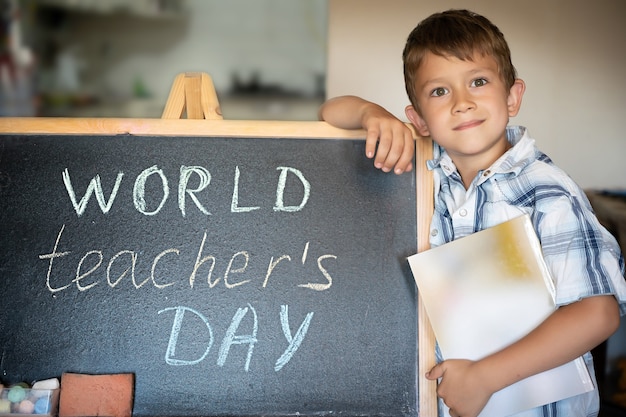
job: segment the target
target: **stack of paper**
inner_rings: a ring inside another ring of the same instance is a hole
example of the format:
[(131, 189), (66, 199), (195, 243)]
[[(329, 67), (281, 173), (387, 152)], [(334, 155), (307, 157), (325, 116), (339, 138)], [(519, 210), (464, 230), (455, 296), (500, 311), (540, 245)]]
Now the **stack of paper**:
[[(524, 215), (496, 226), (409, 257), (409, 263), (444, 359), (463, 359), (478, 360), (509, 345), (523, 337), (536, 327), (555, 310), (553, 282), (542, 255), (541, 248), (528, 215)], [(506, 416), (592, 390), (593, 384), (582, 357), (560, 367), (529, 377), (494, 394), (479, 417)]]

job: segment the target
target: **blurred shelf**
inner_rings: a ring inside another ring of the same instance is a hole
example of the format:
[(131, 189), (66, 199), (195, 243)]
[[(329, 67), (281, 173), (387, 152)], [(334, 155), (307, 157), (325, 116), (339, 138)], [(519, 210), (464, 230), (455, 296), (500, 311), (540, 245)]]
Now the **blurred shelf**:
[(123, 0), (38, 0), (38, 6), (48, 6), (72, 12), (78, 12), (98, 14), (125, 14), (139, 17), (150, 18), (173, 18), (187, 16), (187, 11), (185, 0), (135, 0), (131, 1)]
[[(253, 97), (227, 97), (219, 99), (220, 105), (224, 119), (233, 120), (284, 120), (288, 121), (297, 120), (317, 120), (318, 107), (324, 102), (322, 97), (273, 97), (255, 96)], [(61, 105), (49, 106), (42, 109), (41, 115), (48, 117), (97, 117), (154, 118), (160, 118), (166, 103), (166, 99), (127, 99), (129, 100), (91, 101), (86, 101), (81, 104), (73, 100)]]
[(323, 102), (323, 98), (276, 97), (269, 96), (269, 97), (260, 96), (256, 97), (235, 97), (220, 98), (220, 104), (224, 119), (237, 120), (317, 120), (317, 115), (319, 107)]

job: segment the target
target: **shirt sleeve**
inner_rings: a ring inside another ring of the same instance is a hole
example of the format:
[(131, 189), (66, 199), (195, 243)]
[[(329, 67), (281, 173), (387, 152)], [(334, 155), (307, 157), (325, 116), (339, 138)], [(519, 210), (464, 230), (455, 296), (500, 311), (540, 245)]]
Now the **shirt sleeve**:
[(544, 256), (554, 279), (556, 291), (556, 304), (560, 306), (591, 296), (613, 294), (619, 302), (621, 315), (626, 315), (626, 282), (624, 278), (624, 259), (616, 239), (600, 224), (583, 192), (576, 190), (552, 191), (544, 198), (540, 198), (537, 203), (536, 225)]

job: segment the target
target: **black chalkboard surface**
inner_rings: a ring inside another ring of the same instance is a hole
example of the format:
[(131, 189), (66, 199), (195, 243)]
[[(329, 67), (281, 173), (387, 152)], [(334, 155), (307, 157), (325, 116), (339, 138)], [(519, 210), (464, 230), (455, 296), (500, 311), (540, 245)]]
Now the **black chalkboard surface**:
[(395, 175), (380, 173), (364, 155), (364, 140), (106, 135), (62, 135), (0, 134), (0, 330), (0, 380), (8, 383), (60, 376), (63, 372), (98, 373), (134, 372), (135, 376), (134, 416), (303, 415), (379, 416), (416, 416), (417, 315), (415, 286), (405, 257), (416, 252), (416, 203), (414, 174)]

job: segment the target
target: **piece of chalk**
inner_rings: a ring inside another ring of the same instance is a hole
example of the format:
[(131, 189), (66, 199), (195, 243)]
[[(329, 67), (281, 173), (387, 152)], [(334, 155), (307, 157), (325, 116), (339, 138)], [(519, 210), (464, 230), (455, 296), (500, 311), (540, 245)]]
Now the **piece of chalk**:
[(42, 397), (37, 400), (34, 406), (34, 413), (37, 414), (47, 414), (49, 413), (50, 403), (48, 397)]
[(9, 414), (11, 410), (11, 402), (7, 399), (0, 399), (0, 414)]
[(25, 399), (26, 397), (26, 390), (20, 385), (15, 385), (10, 388), (8, 394), (8, 400), (13, 403), (18, 403)]
[(59, 380), (56, 378), (50, 378), (52, 379), (40, 380), (42, 381), (37, 381), (32, 385), (32, 389), (41, 390), (49, 390), (58, 389), (60, 385)]
[(32, 401), (28, 400), (24, 400), (19, 403), (18, 410), (18, 412), (22, 414), (32, 414), (35, 408), (35, 406)]

